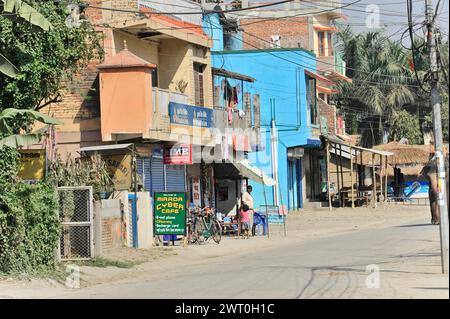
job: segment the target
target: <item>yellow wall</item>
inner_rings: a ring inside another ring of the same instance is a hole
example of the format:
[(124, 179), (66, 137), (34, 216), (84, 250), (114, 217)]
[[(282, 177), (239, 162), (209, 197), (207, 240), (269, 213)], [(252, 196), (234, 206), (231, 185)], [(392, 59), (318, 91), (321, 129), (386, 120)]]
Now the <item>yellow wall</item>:
[(113, 36), (113, 48), (112, 52), (116, 54), (122, 50), (124, 45), (124, 40), (126, 40), (127, 46), (129, 51), (141, 58), (149, 62), (157, 65), (159, 64), (158, 53), (158, 43), (154, 42), (150, 42), (145, 40), (139, 39), (137, 37), (129, 35), (119, 31), (114, 31)]
[(201, 63), (206, 65), (204, 73), (204, 84), (205, 106), (212, 107), (212, 85), (211, 60), (209, 50), (205, 58), (197, 57), (194, 56), (194, 45), (178, 39), (163, 39), (151, 42), (128, 35), (119, 31), (114, 33), (114, 42), (115, 52), (120, 52), (123, 48), (124, 39), (126, 40), (129, 51), (143, 59), (158, 66), (158, 82), (159, 88), (182, 93), (177, 88), (177, 82), (182, 80), (188, 83), (185, 93), (189, 98), (189, 103), (195, 105), (194, 77), (193, 66), (194, 62)]
[[(331, 27), (330, 22), (331, 20), (325, 15), (321, 15), (323, 16), (317, 16), (313, 17), (313, 25), (316, 26)], [(314, 29), (313, 35), (314, 33), (314, 49), (313, 47), (314, 52), (318, 57), (319, 55), (319, 46), (318, 31)], [(327, 37), (328, 32), (325, 32), (324, 47), (325, 45), (325, 55), (323, 56), (328, 56), (328, 49), (329, 45), (328, 40), (328, 35)]]

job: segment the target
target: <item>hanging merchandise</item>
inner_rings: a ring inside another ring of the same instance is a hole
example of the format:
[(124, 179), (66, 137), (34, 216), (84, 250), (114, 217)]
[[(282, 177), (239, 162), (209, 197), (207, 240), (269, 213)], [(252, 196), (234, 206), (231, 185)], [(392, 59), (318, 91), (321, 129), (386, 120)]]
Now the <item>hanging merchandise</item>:
[(241, 88), (240, 84), (239, 84), (235, 86), (237, 96), (239, 96), (241, 93)]
[(242, 110), (238, 110), (238, 114), (241, 119), (245, 117), (246, 113)]
[(233, 89), (227, 80), (223, 80), (224, 82), (223, 86), (224, 97), (223, 97), (226, 102), (227, 102), (227, 106), (229, 107), (231, 103), (232, 99)]
[(232, 95), (233, 97), (233, 101), (234, 105), (238, 105), (239, 102), (237, 90), (237, 87), (234, 87), (232, 91), (233, 91)]
[(233, 120), (233, 110), (230, 106), (227, 108), (228, 116), (228, 123), (231, 124), (232, 124)]

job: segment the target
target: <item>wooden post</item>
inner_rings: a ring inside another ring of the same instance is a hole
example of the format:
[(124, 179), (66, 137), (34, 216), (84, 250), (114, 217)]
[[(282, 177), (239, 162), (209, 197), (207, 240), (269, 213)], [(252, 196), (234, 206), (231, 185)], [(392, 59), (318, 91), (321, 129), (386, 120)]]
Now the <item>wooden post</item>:
[(335, 162), (336, 173), (337, 181), (337, 187), (336, 189), (339, 201), (339, 206), (341, 205), (340, 196), (340, 188), (341, 188), (340, 184), (340, 180), (339, 167), (337, 158), (338, 154), (337, 150), (337, 146), (335, 143), (334, 148), (334, 152), (336, 161)]
[(372, 153), (372, 173), (373, 191), (372, 197), (373, 203), (373, 208), (377, 207), (376, 206), (376, 181), (375, 164), (375, 155), (376, 154)]
[(332, 209), (331, 190), (330, 185), (330, 157), (329, 152), (330, 154), (329, 146), (329, 142), (327, 141), (326, 147), (326, 151), (327, 169), (327, 181), (328, 197), (330, 212)]
[(351, 173), (350, 171), (351, 177), (351, 204), (353, 209), (355, 207), (354, 202), (354, 200), (356, 196), (354, 196), (354, 183), (353, 166), (353, 152), (351, 146), (350, 149), (350, 167)]
[[(382, 196), (384, 197), (383, 188), (383, 175), (384, 177), (383, 170), (384, 170), (383, 165), (383, 157), (380, 153), (379, 157), (380, 159), (380, 178), (379, 176), (380, 182), (380, 196)], [(384, 202), (384, 198), (383, 198), (382, 202), (380, 199), (380, 204), (383, 204)]]
[(361, 177), (362, 185), (359, 186), (364, 186), (365, 172), (365, 167), (363, 165), (363, 153), (364, 152), (360, 151), (360, 163), (362, 175)]
[(385, 156), (385, 164), (384, 162), (385, 172), (385, 201), (387, 201), (388, 191), (388, 171), (387, 173), (388, 165), (388, 156)]

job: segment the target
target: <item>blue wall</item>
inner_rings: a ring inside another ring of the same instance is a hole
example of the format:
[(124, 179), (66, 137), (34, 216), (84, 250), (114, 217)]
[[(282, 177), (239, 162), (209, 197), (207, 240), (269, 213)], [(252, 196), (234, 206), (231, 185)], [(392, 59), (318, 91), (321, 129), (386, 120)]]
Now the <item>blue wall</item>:
[[(305, 68), (315, 72), (316, 68), (315, 55), (302, 49), (273, 49), (269, 50), (231, 51), (212, 52), (212, 63), (214, 67), (221, 67), (227, 70), (247, 75), (255, 78), (257, 82), (243, 86), (247, 92), (260, 94), (261, 114), (261, 125), (262, 143), (265, 147), (265, 151), (249, 154), (249, 160), (262, 169), (270, 176), (272, 176), (272, 164), (270, 140), (271, 110), (271, 105), (275, 106), (275, 115), (278, 131), (279, 140), (278, 147), (278, 176), (282, 204), (288, 206), (288, 171), (287, 148), (307, 144), (307, 139), (311, 137), (312, 129), (307, 120), (307, 82), (304, 72)], [(265, 204), (263, 185), (249, 181), (254, 190), (253, 194), (255, 202), (255, 207)], [(268, 204), (274, 205), (273, 187), (265, 187)], [(219, 85), (221, 78), (216, 77), (214, 85)], [(220, 39), (214, 38), (215, 44), (220, 47)]]

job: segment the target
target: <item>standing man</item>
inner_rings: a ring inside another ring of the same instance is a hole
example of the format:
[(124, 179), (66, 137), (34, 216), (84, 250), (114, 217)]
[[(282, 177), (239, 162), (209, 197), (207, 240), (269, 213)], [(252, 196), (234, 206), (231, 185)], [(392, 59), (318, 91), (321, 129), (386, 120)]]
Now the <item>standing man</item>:
[(254, 234), (254, 215), (253, 217), (254, 209), (253, 198), (251, 194), (252, 192), (252, 186), (250, 185), (247, 186), (247, 191), (243, 194), (242, 199), (242, 206), (247, 205), (249, 208), (250, 225), (252, 233), (252, 237)]

